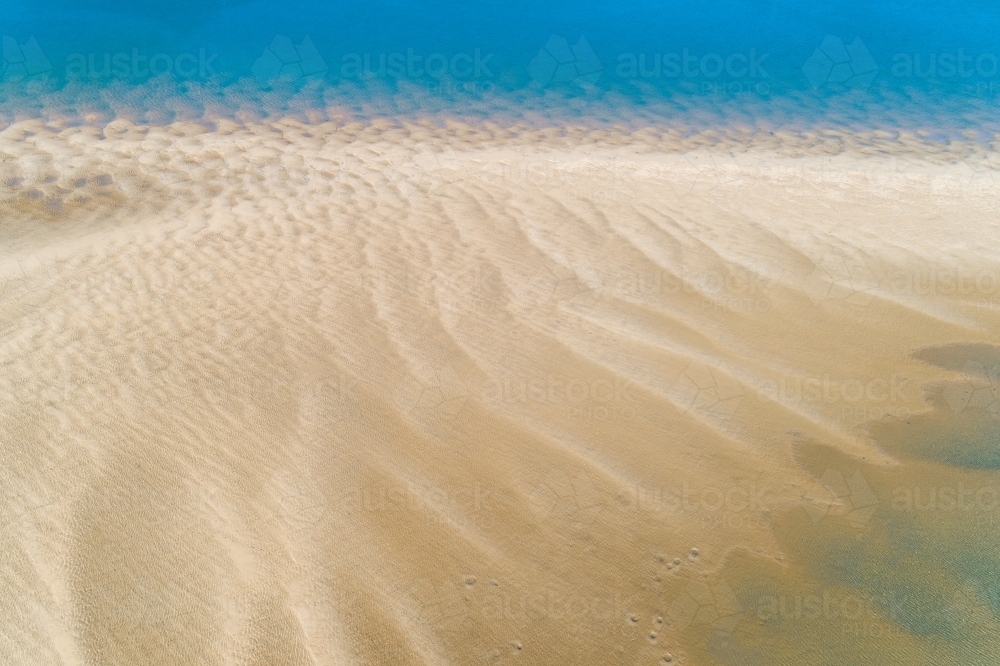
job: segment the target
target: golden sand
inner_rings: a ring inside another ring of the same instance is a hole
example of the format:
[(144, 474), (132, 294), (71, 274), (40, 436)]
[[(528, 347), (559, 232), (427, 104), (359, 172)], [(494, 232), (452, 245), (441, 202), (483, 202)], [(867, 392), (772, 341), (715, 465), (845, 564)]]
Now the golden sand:
[[(948, 381), (990, 382), (962, 372), (968, 352), (915, 352), (944, 345), (1000, 342), (1000, 230), (994, 153), (973, 143), (933, 147), (916, 137), (835, 133), (754, 135), (390, 123), (309, 125), (287, 120), (261, 124), (68, 126), (21, 121), (0, 133), (0, 489), (2, 664), (683, 664), (823, 663), (835, 653), (852, 664), (890, 643), (901, 663), (947, 663), (948, 640), (925, 635), (859, 596), (849, 608), (884, 620), (839, 626), (846, 612), (789, 622), (779, 604), (830, 604), (906, 570), (876, 568), (853, 586), (832, 575), (824, 555), (858, 542), (859, 562), (895, 554), (879, 537), (888, 489), (942, 478), (940, 469), (897, 442), (908, 419), (935, 419), (921, 387)], [(961, 616), (991, 628), (997, 620), (974, 591), (962, 598)]]

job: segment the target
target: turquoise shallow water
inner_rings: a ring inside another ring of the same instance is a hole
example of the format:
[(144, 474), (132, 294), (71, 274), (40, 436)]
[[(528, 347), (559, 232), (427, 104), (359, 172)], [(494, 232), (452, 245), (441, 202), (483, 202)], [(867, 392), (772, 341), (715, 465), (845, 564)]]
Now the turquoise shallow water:
[(339, 107), (359, 116), (449, 112), (469, 116), (541, 114), (611, 121), (645, 114), (670, 123), (715, 124), (722, 117), (743, 125), (838, 125), (897, 128), (919, 127), (944, 133), (990, 130), (1000, 89), (996, 40), (1000, 12), (985, 3), (909, 2), (884, 3), (838, 2), (813, 6), (781, 0), (686, 2), (339, 3), (234, 1), (129, 3), (112, 0), (89, 2), (6, 2), (2, 8), (4, 43), (4, 117), (58, 112), (143, 117), (153, 121), (241, 112), (267, 114)]
[(1000, 564), (997, 529), (1000, 524), (1000, 487), (996, 473), (997, 434), (1000, 430), (996, 397), (997, 348), (972, 343), (920, 350), (915, 356), (944, 369), (961, 369), (966, 379), (924, 387), (929, 411), (907, 417), (888, 419), (869, 424), (875, 443), (899, 462), (891, 468), (880, 468), (814, 441), (800, 441), (796, 453), (802, 465), (847, 506), (833, 514), (804, 497), (803, 507), (772, 517), (772, 527), (788, 559), (780, 564), (737, 552), (730, 556), (712, 584), (729, 596), (730, 622), (693, 624), (691, 644), (705, 646), (699, 657), (707, 663), (740, 664), (918, 663), (923, 664), (996, 664), (996, 630), (1000, 622)]

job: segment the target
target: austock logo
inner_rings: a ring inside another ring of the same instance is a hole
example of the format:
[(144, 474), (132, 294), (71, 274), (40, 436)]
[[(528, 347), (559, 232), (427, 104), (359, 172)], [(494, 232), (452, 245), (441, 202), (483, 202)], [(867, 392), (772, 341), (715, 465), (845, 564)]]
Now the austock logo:
[(873, 267), (867, 257), (858, 252), (831, 252), (823, 255), (815, 264), (814, 272), (808, 277), (810, 298), (817, 305), (824, 302), (837, 302), (863, 308), (869, 306), (881, 284)]
[(879, 67), (859, 36), (847, 45), (839, 37), (827, 35), (801, 69), (812, 87), (817, 88), (827, 85), (839, 85), (849, 88), (865, 88), (871, 84), (878, 72)]
[(307, 35), (297, 46), (287, 36), (277, 35), (254, 63), (251, 71), (256, 79), (263, 85), (270, 85), (277, 82), (292, 82), (309, 77), (322, 77), (329, 68)]
[(914, 597), (908, 589), (882, 589), (878, 591), (837, 587), (819, 587), (792, 592), (786, 591), (758, 595), (751, 603), (748, 613), (761, 624), (785, 625), (814, 623), (822, 624), (826, 631), (854, 639), (861, 638), (897, 637), (901, 627), (919, 622), (925, 626), (936, 626), (942, 630), (957, 633), (984, 626), (985, 616), (975, 610), (985, 602), (992, 605), (991, 593), (995, 593), (995, 586), (985, 585), (975, 580), (967, 580), (963, 583), (959, 582), (954, 589), (932, 600), (926, 597)]
[(981, 363), (973, 361), (967, 361), (963, 367), (962, 373), (967, 377), (963, 381), (952, 383), (945, 387), (943, 394), (944, 399), (953, 413), (958, 414), (967, 410), (982, 410), (988, 413), (995, 419), (1000, 420), (1000, 363), (987, 367)]
[(218, 58), (218, 54), (209, 52), (203, 48), (198, 49), (198, 53), (184, 53), (172, 55), (165, 53), (155, 53), (151, 55), (142, 52), (137, 48), (132, 48), (130, 52), (91, 54), (74, 53), (67, 56), (65, 72), (67, 78), (75, 80), (86, 79), (139, 79), (164, 75), (173, 75), (183, 79), (199, 78), (204, 79), (215, 76), (214, 61)]
[(581, 36), (577, 43), (571, 46), (565, 38), (552, 34), (549, 39), (528, 65), (528, 72), (534, 83), (541, 87), (562, 83), (574, 82), (584, 84), (595, 84), (603, 71), (603, 66), (595, 53), (585, 38)]
[(451, 362), (438, 365), (422, 363), (416, 372), (409, 372), (396, 387), (396, 401), (398, 406), (410, 417), (415, 419), (437, 434), (443, 434), (456, 425), (459, 416), (472, 396), (464, 376)]
[(581, 470), (573, 475), (559, 469), (552, 469), (544, 480), (534, 490), (528, 499), (535, 521), (539, 523), (549, 520), (564, 520), (583, 526), (593, 523), (605, 509), (602, 495), (587, 474)]
[(730, 635), (744, 618), (744, 608), (730, 586), (724, 580), (711, 585), (698, 579), (689, 583), (685, 588), (673, 601), (670, 608), (670, 614), (681, 628), (708, 626), (714, 631)]
[(769, 53), (758, 53), (756, 49), (751, 49), (746, 53), (729, 53), (724, 56), (719, 53), (698, 54), (685, 47), (680, 52), (663, 54), (627, 53), (620, 54), (617, 59), (616, 73), (620, 78), (635, 79), (665, 78), (670, 79), (685, 79), (701, 78), (714, 79), (722, 77), (734, 79), (766, 79), (769, 75), (765, 67), (765, 61), (769, 58)]
[(855, 471), (849, 478), (837, 469), (827, 469), (819, 481), (825, 491), (811, 492), (803, 497), (802, 506), (815, 524), (831, 516), (842, 516), (854, 527), (858, 529), (866, 527), (873, 517), (879, 503), (878, 498), (860, 471)]
[(17, 81), (51, 72), (53, 68), (50, 62), (34, 37), (30, 37), (24, 44), (19, 44), (14, 37), (3, 35), (2, 40), (2, 77), (4, 81), (12, 80)]
[(683, 412), (706, 417), (717, 422), (727, 422), (731, 420), (745, 398), (745, 391), (730, 368), (722, 361), (710, 364), (692, 360), (685, 370), (673, 385), (670, 391), (670, 400)]
[(341, 57), (340, 77), (344, 79), (363, 79), (382, 78), (420, 80), (427, 77), (438, 80), (449, 78), (466, 81), (493, 78), (492, 65), (493, 53), (483, 53), (480, 48), (475, 48), (471, 53), (465, 52), (447, 54), (438, 52), (425, 55), (409, 47), (405, 53), (399, 52), (373, 54), (369, 53), (348, 53)]
[(719, 661), (726, 664), (739, 664), (747, 666), (763, 666), (760, 656), (746, 649), (737, 637), (736, 630), (747, 614), (745, 607), (725, 580), (712, 583), (694, 579), (673, 601), (669, 613), (678, 628), (708, 629), (711, 633), (706, 648)]
[[(410, 587), (404, 598), (402, 612), (413, 615), (419, 622), (432, 626), (436, 630), (466, 635), (474, 623), (484, 622), (491, 623), (501, 622), (516, 627), (552, 620), (568, 623), (582, 633), (600, 633), (609, 634), (626, 631), (623, 619), (629, 616), (637, 595), (628, 596), (617, 590), (596, 590), (592, 596), (577, 589), (549, 586), (543, 586), (532, 589), (515, 589), (492, 578), (482, 581), (472, 574), (466, 573), (451, 582), (437, 584), (424, 580)], [(511, 639), (505, 647), (510, 655), (520, 655), (524, 647), (520, 640)], [(499, 661), (500, 653), (496, 649), (487, 656), (491, 662)]]
[[(585, 527), (600, 519), (623, 520), (670, 519), (685, 514), (698, 518), (703, 526), (743, 527), (748, 526), (765, 527), (770, 509), (771, 487), (751, 481), (722, 485), (692, 485), (686, 477), (673, 483), (654, 487), (637, 484), (611, 489), (601, 487), (584, 470), (565, 470), (553, 468), (528, 496), (528, 504), (535, 523), (554, 521)], [(696, 549), (690, 555), (693, 562), (700, 557)]]

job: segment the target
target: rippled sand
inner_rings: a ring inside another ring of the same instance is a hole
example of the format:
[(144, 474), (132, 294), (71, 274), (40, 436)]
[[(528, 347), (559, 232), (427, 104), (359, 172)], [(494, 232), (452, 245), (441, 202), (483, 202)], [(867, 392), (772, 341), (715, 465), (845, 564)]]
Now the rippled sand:
[[(637, 131), (432, 123), (309, 124), (285, 122), (76, 126), (21, 121), (0, 133), (0, 398), (0, 590), (0, 662), (15, 664), (658, 664), (993, 663), (1000, 612), (999, 510), (985, 489), (999, 490), (1000, 270), (996, 153), (979, 143), (936, 145), (908, 135)], [(941, 508), (969, 488), (974, 510)]]

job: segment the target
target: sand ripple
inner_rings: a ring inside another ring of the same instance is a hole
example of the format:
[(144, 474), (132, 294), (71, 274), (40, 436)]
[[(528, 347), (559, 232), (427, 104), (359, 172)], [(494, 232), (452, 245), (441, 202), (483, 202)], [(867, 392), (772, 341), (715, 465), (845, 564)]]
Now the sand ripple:
[[(0, 645), (3, 663), (133, 664), (649, 663), (686, 654), (676, 599), (701, 599), (700, 586), (735, 548), (772, 559), (785, 556), (768, 520), (823, 486), (795, 457), (795, 442), (816, 441), (889, 468), (895, 460), (871, 442), (866, 423), (926, 410), (919, 387), (939, 372), (908, 355), (915, 348), (954, 341), (991, 342), (1000, 321), (1000, 261), (994, 153), (972, 142), (930, 149), (916, 137), (836, 134), (739, 137), (663, 131), (555, 131), (452, 124), (305, 124), (289, 120), (265, 124), (60, 126), (25, 121), (0, 132), (0, 418), (4, 456), (0, 501), (2, 611), (9, 629)], [(707, 586), (713, 604), (729, 593)]]

